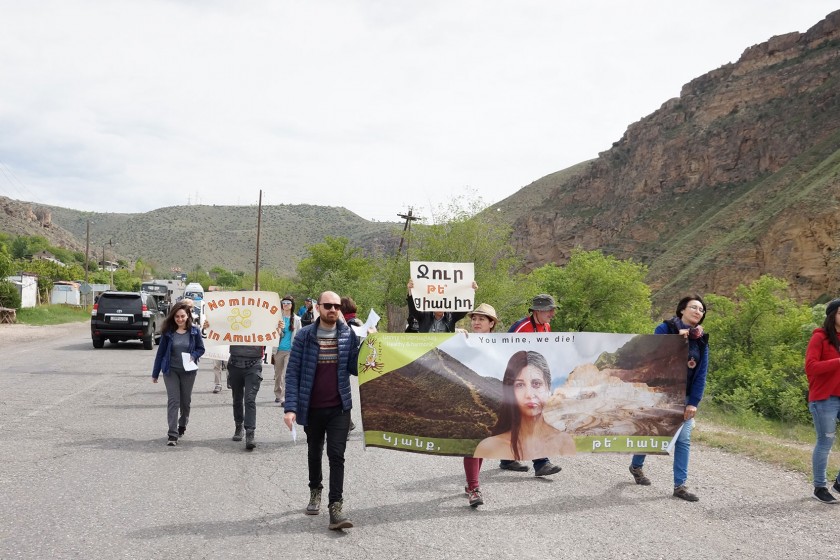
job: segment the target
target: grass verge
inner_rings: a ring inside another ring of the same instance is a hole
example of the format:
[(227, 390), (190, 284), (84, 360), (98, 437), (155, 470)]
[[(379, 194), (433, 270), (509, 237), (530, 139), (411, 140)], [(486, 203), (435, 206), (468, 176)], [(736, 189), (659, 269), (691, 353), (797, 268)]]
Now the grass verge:
[[(802, 473), (810, 479), (812, 474), (811, 459), (815, 438), (813, 426), (769, 420), (747, 412), (729, 412), (707, 406), (703, 408), (697, 427), (692, 434), (692, 440), (708, 446), (743, 455), (790, 470)], [(840, 460), (836, 452), (829, 456), (828, 477), (830, 481), (840, 469)]]
[(60, 304), (55, 304), (51, 305), (46, 305), (33, 308), (25, 308), (17, 311), (17, 322), (19, 323), (37, 326), (61, 324), (72, 322), (80, 322), (90, 319), (90, 311), (80, 307), (76, 307)]

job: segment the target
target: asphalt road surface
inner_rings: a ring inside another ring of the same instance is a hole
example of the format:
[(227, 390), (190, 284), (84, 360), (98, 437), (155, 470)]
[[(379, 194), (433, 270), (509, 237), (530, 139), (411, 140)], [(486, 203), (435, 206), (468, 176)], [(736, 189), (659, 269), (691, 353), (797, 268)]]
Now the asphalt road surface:
[[(267, 365), (258, 403), (257, 449), (252, 452), (230, 439), (233, 429), (229, 390), (212, 394), (212, 362), (200, 364), (188, 431), (177, 447), (166, 447), (165, 385), (150, 382), (154, 353), (133, 342), (93, 350), (86, 322), (52, 327), (0, 326), (0, 558), (180, 558), (404, 559), (419, 558), (482, 558), (797, 559), (837, 558), (840, 509), (811, 500), (808, 478), (744, 458), (695, 445), (692, 450), (689, 486), (702, 500), (692, 504), (671, 497), (671, 460), (652, 456), (645, 465), (653, 486), (636, 486), (628, 472), (626, 455), (587, 455), (555, 460), (564, 471), (547, 479), (499, 470), (495, 461), (486, 461), (480, 477), (486, 504), (475, 510), (466, 505), (462, 460), (363, 447), (360, 430), (353, 433), (348, 446), (344, 506), (356, 526), (346, 531), (328, 531), (326, 510), (316, 517), (302, 514), (308, 499), (305, 435), (295, 444), (282, 423), (282, 410), (273, 403), (273, 370)], [(357, 426), (362, 427), (358, 404), (352, 412)], [(697, 429), (702, 430), (702, 407)]]

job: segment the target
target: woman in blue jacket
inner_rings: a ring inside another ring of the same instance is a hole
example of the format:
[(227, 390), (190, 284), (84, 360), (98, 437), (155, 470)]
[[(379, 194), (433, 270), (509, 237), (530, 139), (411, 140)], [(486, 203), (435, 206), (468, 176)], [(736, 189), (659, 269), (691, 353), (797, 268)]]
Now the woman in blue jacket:
[[(163, 373), (168, 399), (167, 409), (168, 425), (168, 446), (176, 446), (179, 438), (185, 433), (189, 418), (192, 391), (196, 377), (198, 360), (206, 352), (199, 328), (192, 325), (192, 302), (182, 301), (173, 306), (163, 323), (162, 333), (153, 368), (153, 383), (158, 383), (159, 373)], [(184, 354), (189, 355), (185, 360)]]
[[(709, 357), (708, 334), (705, 334), (701, 325), (705, 317), (706, 307), (700, 296), (695, 295), (682, 298), (678, 303), (674, 317), (661, 323), (655, 330), (655, 334), (679, 334), (686, 338), (688, 346), (686, 393), (683, 426), (674, 444), (673, 457), (674, 489), (673, 496), (694, 503), (700, 499), (688, 490), (686, 486), (690, 448), (690, 437), (694, 424), (694, 418), (705, 389)], [(650, 481), (642, 470), (646, 455), (633, 455), (630, 471), (638, 485), (651, 485)]]

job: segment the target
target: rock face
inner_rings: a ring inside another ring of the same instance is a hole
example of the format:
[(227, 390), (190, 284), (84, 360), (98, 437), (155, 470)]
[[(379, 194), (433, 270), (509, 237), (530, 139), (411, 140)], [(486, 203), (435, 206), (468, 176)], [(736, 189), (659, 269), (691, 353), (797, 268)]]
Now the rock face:
[(804, 33), (788, 33), (747, 49), (738, 61), (714, 70), (684, 85), (680, 97), (667, 101), (655, 113), (629, 126), (623, 137), (580, 174), (554, 189), (547, 199), (515, 223), (515, 242), (531, 269), (548, 262), (565, 263), (573, 248), (599, 249), (618, 258), (646, 263), (651, 267), (648, 280), (657, 300), (671, 301), (685, 290), (731, 294), (738, 285), (768, 274), (789, 280), (795, 296), (806, 302), (840, 291), (840, 92), (840, 9)]
[(40, 236), (47, 238), (50, 243), (75, 251), (84, 250), (84, 246), (68, 231), (54, 225), (52, 221), (52, 214), (49, 209), (10, 199), (0, 196), (0, 215), (3, 219), (3, 226), (2, 231), (16, 235)]

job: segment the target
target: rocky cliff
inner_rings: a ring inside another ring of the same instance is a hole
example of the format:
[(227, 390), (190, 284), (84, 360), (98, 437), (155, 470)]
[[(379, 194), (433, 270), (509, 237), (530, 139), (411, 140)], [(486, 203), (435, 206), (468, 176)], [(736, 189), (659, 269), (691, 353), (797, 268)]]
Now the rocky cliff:
[(804, 33), (788, 33), (747, 49), (738, 61), (707, 73), (684, 86), (679, 97), (665, 102), (658, 111), (629, 126), (623, 137), (584, 170), (552, 189), (551, 194), (515, 223), (515, 243), (532, 269), (547, 262), (565, 263), (575, 246), (649, 264), (649, 281), (657, 301), (670, 301), (685, 290), (730, 294), (738, 285), (768, 273), (789, 280), (795, 296), (806, 302), (840, 292), (840, 56), (840, 11), (836, 11)]
[(65, 229), (53, 223), (52, 212), (48, 209), (40, 206), (14, 200), (4, 197), (0, 197), (0, 216), (3, 222), (1, 231), (15, 235), (40, 236), (46, 238), (51, 244), (75, 251), (84, 251), (83, 239), (81, 245), (75, 236)]

